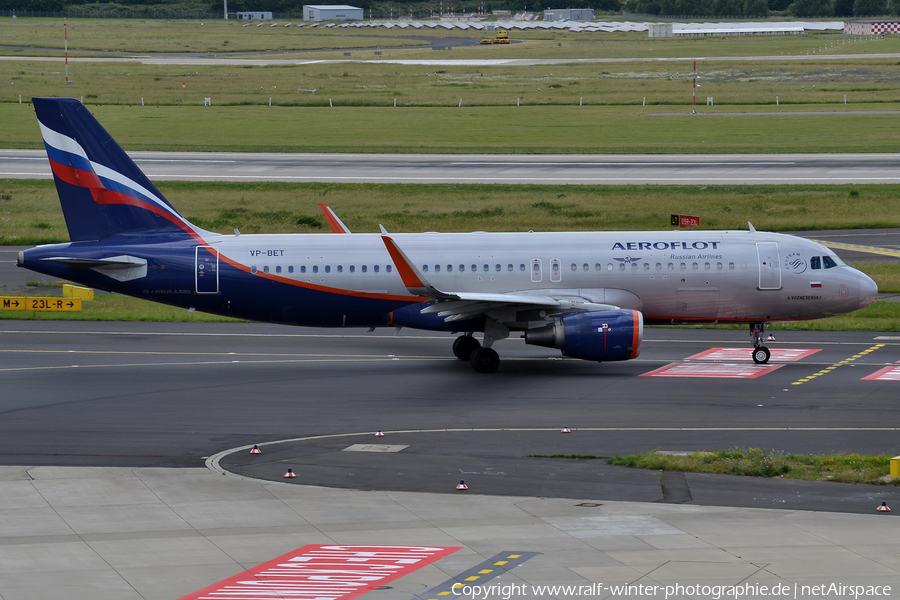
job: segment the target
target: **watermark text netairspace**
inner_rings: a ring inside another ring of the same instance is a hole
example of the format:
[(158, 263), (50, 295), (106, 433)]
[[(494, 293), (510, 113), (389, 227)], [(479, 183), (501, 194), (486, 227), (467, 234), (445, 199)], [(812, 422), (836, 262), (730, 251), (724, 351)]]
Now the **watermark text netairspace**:
[(600, 583), (561, 585), (534, 585), (514, 583), (482, 585), (455, 584), (452, 589), (453, 596), (475, 600), (495, 600), (500, 599), (552, 597), (558, 598), (595, 597), (649, 597), (667, 600), (687, 596), (712, 600), (745, 600), (753, 598), (771, 598), (789, 600), (799, 600), (805, 598), (865, 599), (891, 597), (892, 587), (887, 585), (851, 585), (838, 582), (815, 584), (761, 584), (745, 583), (733, 585), (675, 584), (668, 585), (626, 584), (621, 585)]

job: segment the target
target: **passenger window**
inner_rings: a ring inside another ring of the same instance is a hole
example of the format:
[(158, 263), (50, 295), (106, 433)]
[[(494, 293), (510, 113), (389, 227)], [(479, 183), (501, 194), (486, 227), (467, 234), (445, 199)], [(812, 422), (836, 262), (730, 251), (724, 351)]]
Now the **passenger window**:
[(452, 264), (448, 264), (447, 267), (447, 272), (452, 272), (453, 270), (453, 266)]
[(602, 266), (600, 263), (596, 263), (594, 269), (595, 267), (595, 271), (600, 271), (602, 270)]
[(590, 269), (589, 265), (588, 263), (584, 263), (583, 266), (583, 271), (589, 271)]
[(330, 265), (326, 265), (325, 267), (325, 271), (326, 273), (330, 273), (331, 271), (331, 269)]
[(267, 274), (269, 273), (269, 268), (268, 266), (264, 266), (263, 269), (264, 273)]
[(436, 264), (434, 268), (435, 272), (440, 272), (440, 265), (438, 264)]
[(392, 265), (386, 265), (386, 272), (390, 273), (391, 271), (392, 273)]
[(350, 273), (354, 273), (355, 271), (355, 265), (350, 265), (349, 269)]
[(692, 270), (698, 270), (699, 266), (698, 263), (692, 263)]
[(631, 267), (632, 272), (636, 272), (638, 269), (638, 264), (636, 263), (632, 263), (632, 269)]
[(460, 272), (464, 272), (465, 270), (465, 266), (462, 264), (459, 265), (459, 270)]
[(539, 263), (535, 262), (533, 265), (533, 271), (536, 273), (538, 273), (540, 269), (540, 267)]
[(668, 263), (668, 267), (667, 267), (669, 271), (674, 271), (675, 265), (674, 267), (674, 263)]
[(361, 269), (363, 273), (366, 273), (367, 271), (367, 265), (362, 265)]
[(680, 263), (679, 267), (681, 271), (685, 271), (686, 269), (686, 263), (682, 263), (684, 262)]
[(526, 269), (524, 264), (520, 264), (520, 272), (524, 272)]
[(707, 271), (711, 269), (711, 267), (710, 263), (706, 262), (708, 263), (704, 263), (704, 270), (708, 270)]
[(379, 265), (375, 264), (373, 267), (374, 272), (379, 272)]
[(294, 274), (294, 268), (293, 266), (289, 266), (288, 268), (288, 272), (292, 274), (293, 272)]
[(425, 272), (428, 272), (428, 265), (423, 265), (422, 269), (424, 273)]
[(502, 268), (500, 263), (497, 263), (495, 266), (495, 271), (499, 272), (501, 269)]
[(723, 264), (720, 262), (718, 262), (717, 265), (717, 270), (722, 270), (723, 268)]
[(318, 273), (318, 271), (319, 269), (317, 265), (314, 265), (312, 269), (313, 273)]
[(558, 273), (559, 271), (559, 264), (557, 263), (552, 263), (552, 269), (553, 273)]
[(276, 273), (281, 273), (282, 271), (282, 267), (280, 266), (276, 266)]
[(511, 264), (508, 264), (507, 269), (508, 272), (512, 272), (513, 270), (513, 264), (509, 263)]
[(577, 271), (577, 264), (573, 263), (572, 263), (570, 268), (572, 272)]
[(488, 272), (489, 270), (489, 266), (486, 262), (483, 266), (483, 270), (484, 272)]
[(337, 271), (338, 273), (342, 273), (343, 271), (343, 267), (342, 265), (338, 265), (337, 267)]
[(477, 271), (477, 265), (473, 264), (471, 266), (471, 271), (473, 272)]
[(732, 262), (730, 262), (729, 265), (729, 270), (734, 270), (735, 266), (736, 265)]
[(816, 256), (810, 259), (810, 265), (811, 269), (816, 270), (822, 269), (821, 268), (821, 261), (820, 257)]
[(649, 271), (650, 269), (650, 265), (649, 263), (645, 263), (644, 262), (643, 267), (645, 271)]
[(257, 267), (255, 266), (251, 266), (251, 274), (256, 274), (257, 272)]
[(838, 266), (836, 262), (832, 259), (832, 257), (826, 255), (822, 257), (824, 268), (827, 269), (833, 268)]
[(657, 272), (662, 270), (662, 264), (660, 263), (656, 263), (655, 267)]
[(307, 267), (305, 266), (301, 266), (300, 271), (302, 273), (306, 273)]

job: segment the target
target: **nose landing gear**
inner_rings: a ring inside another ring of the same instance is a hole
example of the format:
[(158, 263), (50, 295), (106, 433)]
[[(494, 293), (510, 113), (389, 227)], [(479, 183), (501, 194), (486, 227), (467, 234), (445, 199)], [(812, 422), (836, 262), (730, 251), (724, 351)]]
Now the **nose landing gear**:
[(750, 323), (751, 337), (754, 348), (752, 352), (753, 361), (757, 364), (765, 364), (769, 361), (771, 354), (769, 349), (763, 345), (763, 337), (766, 323), (761, 322)]

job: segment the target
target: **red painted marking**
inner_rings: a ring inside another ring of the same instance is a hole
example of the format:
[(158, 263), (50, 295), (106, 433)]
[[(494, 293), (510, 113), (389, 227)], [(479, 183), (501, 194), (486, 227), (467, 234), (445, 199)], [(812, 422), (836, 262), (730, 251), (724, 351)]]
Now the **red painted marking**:
[(868, 376), (862, 378), (861, 380), (897, 381), (900, 381), (900, 366), (890, 366), (883, 368)]
[(307, 545), (242, 573), (183, 597), (178, 600), (242, 600), (272, 598), (302, 598), (308, 600), (348, 600), (366, 593), (461, 549), (460, 547)]
[(327, 204), (319, 203), (319, 206), (333, 234), (334, 233), (344, 234), (348, 233), (341, 225)]
[[(711, 349), (688, 357), (684, 360), (736, 361), (752, 361), (752, 353), (750, 348), (713, 348)], [(782, 362), (795, 362), (816, 353), (821, 349), (803, 349), (781, 348), (770, 349), (771, 355), (770, 360)]]
[(694, 227), (699, 227), (700, 223), (700, 218), (696, 216), (679, 215), (679, 227), (683, 228)]
[(651, 377), (709, 378), (753, 379), (769, 373), (782, 367), (784, 365), (770, 365), (719, 363), (674, 363), (641, 375)]

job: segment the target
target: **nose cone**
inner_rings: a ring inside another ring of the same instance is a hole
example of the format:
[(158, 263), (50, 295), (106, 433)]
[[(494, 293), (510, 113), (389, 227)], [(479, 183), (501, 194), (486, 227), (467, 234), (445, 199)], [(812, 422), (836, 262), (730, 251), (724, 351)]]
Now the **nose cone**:
[(876, 299), (878, 292), (877, 284), (869, 277), (867, 275), (860, 273), (859, 292), (859, 308), (863, 308), (871, 303)]

